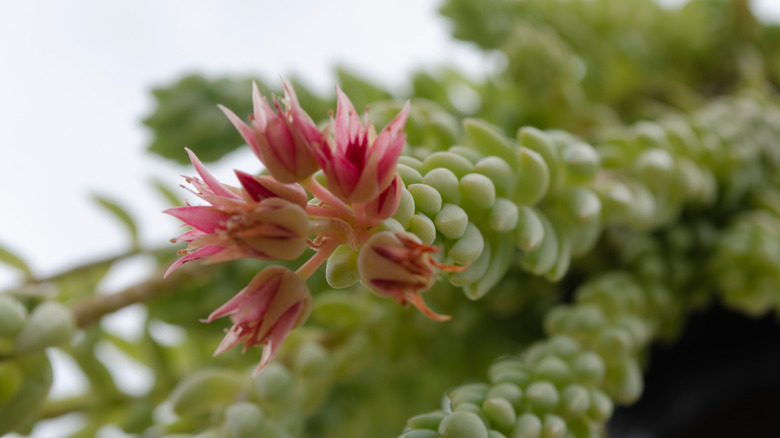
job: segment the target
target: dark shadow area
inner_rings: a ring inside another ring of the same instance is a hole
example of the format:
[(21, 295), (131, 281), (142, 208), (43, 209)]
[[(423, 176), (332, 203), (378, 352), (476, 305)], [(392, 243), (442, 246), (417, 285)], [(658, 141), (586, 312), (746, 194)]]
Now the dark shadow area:
[(716, 305), (706, 312), (693, 316), (681, 338), (673, 346), (654, 346), (651, 352), (649, 367), (645, 377), (645, 391), (640, 401), (632, 406), (618, 408), (609, 424), (609, 437), (614, 438), (764, 437), (780, 437), (780, 327), (774, 314), (754, 319)]

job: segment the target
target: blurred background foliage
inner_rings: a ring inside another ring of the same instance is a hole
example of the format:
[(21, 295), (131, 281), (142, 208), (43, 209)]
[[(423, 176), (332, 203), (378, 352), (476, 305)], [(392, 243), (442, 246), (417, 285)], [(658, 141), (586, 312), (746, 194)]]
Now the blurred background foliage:
[[(108, 424), (136, 436), (243, 436), (241, 430), (262, 430), (262, 436), (358, 437), (399, 435), (408, 417), (441, 406), (443, 392), (462, 383), (481, 381), (496, 358), (516, 354), (546, 333), (542, 322), (552, 320), (550, 309), (557, 303), (574, 303), (574, 290), (599, 273), (624, 270), (646, 280), (662, 274), (675, 293), (655, 329), (655, 337), (673, 341), (690, 309), (707, 306), (715, 289), (730, 306), (757, 316), (777, 307), (776, 279), (780, 270), (780, 201), (774, 169), (760, 170), (762, 152), (745, 147), (733, 161), (707, 163), (719, 185), (726, 188), (711, 205), (687, 205), (666, 217), (675, 221), (651, 232), (621, 227), (608, 228), (587, 258), (575, 260), (569, 274), (557, 284), (513, 266), (501, 283), (482, 299), (472, 302), (454, 287), (439, 281), (429, 296), (433, 307), (453, 316), (452, 323), (440, 324), (360, 290), (331, 290), (321, 275), (308, 281), (316, 299), (310, 321), (291, 335), (275, 363), (255, 381), (247, 379), (259, 353), (232, 351), (212, 359), (227, 323), (202, 324), (198, 322), (243, 287), (264, 265), (259, 261), (244, 261), (208, 267), (190, 264), (163, 282), (160, 274), (175, 258), (175, 247), (143, 248), (137, 244), (133, 214), (108, 197), (95, 199), (127, 229), (128, 252), (48, 278), (35, 278), (20, 258), (2, 249), (0, 260), (24, 272), (27, 280), (0, 297), (0, 366), (0, 432), (29, 433), (38, 421), (76, 414), (82, 427), (72, 437), (92, 437)], [(338, 83), (359, 109), (370, 104), (372, 118), (382, 127), (408, 97), (413, 109), (407, 128), (409, 154), (422, 156), (464, 142), (463, 117), (483, 118), (511, 136), (522, 126), (561, 130), (598, 145), (619, 145), (627, 138), (644, 142), (640, 120), (681, 118), (725, 96), (748, 95), (774, 106), (780, 78), (780, 26), (757, 21), (746, 0), (693, 0), (678, 8), (665, 8), (650, 0), (447, 0), (440, 11), (451, 21), (454, 37), (480, 47), (496, 65), (489, 76), (474, 79), (450, 66), (430, 66), (411, 74), (406, 92), (392, 91), (343, 67), (336, 68)], [(281, 94), (276, 81), (258, 77), (214, 78), (193, 74), (152, 90), (157, 107), (143, 122), (153, 134), (148, 151), (179, 163), (188, 163), (184, 147), (194, 150), (203, 161), (215, 162), (244, 143), (216, 106), (218, 102), (243, 115), (251, 112), (250, 83), (256, 80), (263, 95)], [(151, 372), (154, 381), (148, 392), (136, 396), (123, 391), (98, 351), (108, 343)], [(87, 383), (82, 393), (65, 399), (45, 400), (52, 375), (44, 349), (51, 347), (72, 358)], [(160, 271), (109, 298), (96, 293), (106, 275), (122, 261), (140, 256), (154, 260)], [(132, 340), (107, 330), (99, 317), (138, 302), (145, 308), (142, 335)], [(291, 78), (303, 107), (312, 115), (325, 115), (336, 106), (333, 92), (321, 96), (296, 78)], [(169, 342), (154, 333), (161, 325), (184, 335)], [(159, 186), (160, 194), (173, 203), (178, 197), (176, 189)], [(715, 106), (696, 117), (729, 118)], [(600, 148), (604, 168), (609, 167), (608, 148)], [(717, 133), (724, 142), (743, 133)], [(35, 322), (39, 335), (24, 335)], [(767, 131), (765, 140), (777, 142), (777, 134)], [(42, 303), (59, 305), (42, 311)]]

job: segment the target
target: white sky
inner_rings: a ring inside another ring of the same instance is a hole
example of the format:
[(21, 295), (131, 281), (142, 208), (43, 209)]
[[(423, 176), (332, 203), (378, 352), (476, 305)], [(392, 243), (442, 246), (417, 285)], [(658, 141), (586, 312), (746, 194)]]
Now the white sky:
[[(192, 170), (153, 157), (143, 151), (150, 138), (139, 121), (153, 109), (149, 90), (153, 85), (167, 84), (186, 73), (258, 75), (268, 79), (293, 72), (323, 91), (336, 84), (330, 70), (340, 61), (391, 86), (403, 85), (411, 69), (450, 61), (476, 74), (482, 71), (480, 55), (468, 45), (450, 40), (446, 22), (435, 12), (441, 0), (396, 0), (392, 2), (359, 0), (68, 0), (0, 0), (0, 186), (3, 192), (0, 207), (0, 243), (23, 255), (37, 275), (48, 275), (80, 263), (118, 253), (127, 243), (121, 226), (91, 203), (89, 193), (105, 194), (129, 207), (139, 222), (142, 242), (152, 248), (166, 243), (177, 231), (177, 221), (159, 212), (168, 207), (147, 184), (152, 176), (176, 185), (181, 173), (192, 174)], [(216, 175), (230, 181), (234, 166), (250, 172), (258, 169), (257, 161), (246, 150), (211, 168)], [(780, 17), (780, 0), (755, 1), (760, 17)], [(18, 279), (12, 270), (0, 266), (0, 290)], [(51, 427), (37, 436), (53, 436)], [(117, 430), (104, 436), (123, 436)], [(663, 0), (672, 5), (680, 0)]]
[[(24, 256), (37, 275), (48, 275), (72, 265), (119, 252), (126, 246), (122, 227), (91, 203), (89, 193), (105, 194), (130, 207), (140, 223), (142, 241), (150, 247), (160, 245), (177, 232), (177, 221), (158, 213), (167, 207), (147, 183), (153, 175), (178, 185), (180, 173), (193, 173), (143, 152), (149, 136), (139, 121), (153, 108), (149, 87), (167, 83), (192, 70), (214, 75), (257, 74), (269, 79), (294, 72), (323, 91), (333, 86), (332, 65), (343, 61), (393, 87), (404, 83), (408, 72), (417, 66), (434, 66), (449, 59), (472, 72), (480, 72), (480, 56), (471, 46), (450, 40), (446, 22), (435, 13), (440, 0), (398, 0), (391, 2), (358, 0), (174, 0), (168, 1), (28, 0), (24, 1), (0, 0), (0, 185), (3, 189), (3, 202), (0, 207), (0, 243)], [(232, 167), (256, 171), (256, 161), (245, 151), (214, 167), (216, 174), (230, 180)], [(780, 0), (766, 0), (759, 2), (760, 16), (780, 10)], [(12, 284), (18, 276), (0, 265), (0, 287)]]

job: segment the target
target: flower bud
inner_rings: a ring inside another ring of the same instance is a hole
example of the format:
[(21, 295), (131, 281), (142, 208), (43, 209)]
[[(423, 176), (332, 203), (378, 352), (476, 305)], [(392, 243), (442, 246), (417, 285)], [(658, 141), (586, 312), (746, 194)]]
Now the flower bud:
[(301, 255), (306, 248), (309, 225), (309, 218), (304, 209), (306, 204), (306, 195), (301, 186), (281, 183), (269, 177), (256, 177), (240, 172), (236, 172), (244, 190), (223, 185), (210, 174), (192, 152), (188, 151), (195, 167), (204, 182), (194, 178), (187, 179), (199, 191), (195, 194), (212, 205), (178, 207), (169, 209), (164, 212), (181, 220), (194, 228), (178, 237), (172, 242), (189, 241), (187, 249), (179, 252), (183, 256), (168, 269), (166, 276), (186, 262), (207, 257), (209, 263), (213, 263), (243, 258), (291, 260)]
[(254, 109), (251, 128), (230, 110), (220, 105), (219, 107), (235, 127), (275, 179), (283, 183), (299, 182), (320, 169), (314, 154), (314, 148), (324, 144), (325, 140), (310, 117), (303, 111), (289, 82), (284, 81), (286, 109), (283, 113), (278, 101), (274, 100), (273, 108), (260, 93), (257, 85), (253, 83), (253, 99)]
[(396, 233), (384, 231), (373, 235), (363, 246), (358, 256), (358, 267), (363, 283), (379, 296), (393, 298), (403, 305), (411, 303), (430, 318), (439, 321), (449, 320), (448, 316), (438, 315), (430, 310), (420, 296), (419, 291), (429, 289), (433, 283), (437, 268), (456, 272), (462, 268), (440, 264), (433, 260), (429, 253), (439, 252), (436, 248), (418, 242), (413, 235), (406, 233)]
[(276, 354), (281, 344), (291, 331), (304, 323), (308, 317), (311, 310), (311, 296), (304, 280), (292, 271), (280, 266), (270, 266), (261, 271), (247, 286), (229, 301), (211, 314), (205, 322), (211, 322), (219, 317), (228, 316), (234, 324), (216, 350), (215, 356), (240, 343), (244, 344), (244, 351), (254, 345), (264, 345), (261, 361), (254, 373), (255, 377)]

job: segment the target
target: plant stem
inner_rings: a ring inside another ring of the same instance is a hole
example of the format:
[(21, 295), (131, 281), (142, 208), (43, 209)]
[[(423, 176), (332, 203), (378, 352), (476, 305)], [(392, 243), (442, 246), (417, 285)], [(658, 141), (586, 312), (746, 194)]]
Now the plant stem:
[(313, 256), (295, 272), (304, 279), (308, 279), (327, 259), (341, 242), (336, 239), (328, 239)]
[(104, 316), (131, 305), (149, 300), (175, 291), (178, 285), (186, 279), (190, 279), (194, 276), (201, 276), (210, 271), (202, 265), (197, 263), (187, 263), (165, 279), (159, 274), (117, 293), (104, 295), (95, 295), (75, 303), (71, 308), (75, 316), (78, 327), (85, 328), (97, 322)]

